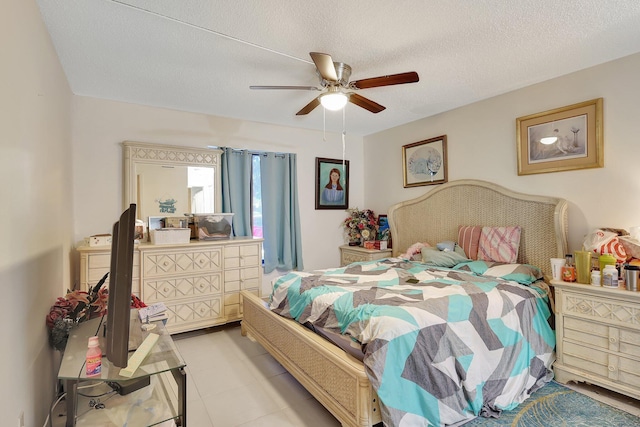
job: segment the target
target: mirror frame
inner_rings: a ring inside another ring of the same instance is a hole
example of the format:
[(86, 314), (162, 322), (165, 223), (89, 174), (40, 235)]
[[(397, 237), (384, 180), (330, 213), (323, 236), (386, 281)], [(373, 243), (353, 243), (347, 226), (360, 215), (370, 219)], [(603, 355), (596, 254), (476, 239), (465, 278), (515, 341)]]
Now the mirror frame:
[(138, 192), (136, 176), (136, 164), (151, 164), (177, 166), (177, 165), (188, 166), (210, 167), (214, 169), (216, 210), (220, 212), (222, 207), (221, 164), (221, 157), (222, 151), (218, 149), (201, 148), (126, 141), (122, 143), (123, 149), (123, 181), (124, 185), (123, 198), (123, 207), (128, 207), (130, 203), (137, 203), (138, 197)]

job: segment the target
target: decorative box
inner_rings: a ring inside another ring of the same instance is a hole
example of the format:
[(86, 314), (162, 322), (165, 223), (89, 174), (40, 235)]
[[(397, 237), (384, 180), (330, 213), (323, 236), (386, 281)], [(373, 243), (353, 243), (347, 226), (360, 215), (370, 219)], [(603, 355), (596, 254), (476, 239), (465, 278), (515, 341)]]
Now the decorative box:
[(161, 229), (150, 230), (151, 243), (155, 245), (172, 244), (180, 244), (189, 243), (190, 239), (190, 228), (161, 228)]
[(377, 240), (373, 241), (364, 241), (364, 246), (366, 249), (385, 250), (387, 249), (387, 241), (383, 240)]
[(232, 231), (232, 225), (233, 213), (212, 213), (210, 214), (194, 214), (194, 221), (197, 232), (197, 238), (200, 240), (210, 240), (229, 239)]
[(97, 235), (93, 235), (88, 238), (88, 243), (90, 247), (103, 246), (107, 245), (111, 245), (112, 241), (112, 235), (110, 234), (99, 234)]

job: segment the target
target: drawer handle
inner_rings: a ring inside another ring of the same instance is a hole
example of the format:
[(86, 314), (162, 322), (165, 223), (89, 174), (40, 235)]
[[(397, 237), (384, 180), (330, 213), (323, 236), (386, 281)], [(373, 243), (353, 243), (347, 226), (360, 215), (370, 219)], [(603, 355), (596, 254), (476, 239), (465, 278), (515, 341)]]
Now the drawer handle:
[(616, 369), (616, 367), (612, 365), (610, 365), (609, 364), (608, 369), (610, 372), (614, 372)]
[(617, 340), (615, 337), (610, 337), (609, 339), (610, 343), (614, 344), (615, 342), (616, 344)]
[(163, 264), (164, 267), (165, 265), (165, 267), (169, 265), (168, 262), (165, 261)]
[(583, 302), (582, 301), (579, 305), (578, 303), (578, 308), (580, 312), (584, 313), (589, 311), (589, 306)]
[(168, 293), (168, 291), (169, 289), (165, 287), (163, 290), (164, 293)]
[(201, 259), (199, 260), (200, 264), (203, 264), (205, 262), (203, 261), (205, 260)]

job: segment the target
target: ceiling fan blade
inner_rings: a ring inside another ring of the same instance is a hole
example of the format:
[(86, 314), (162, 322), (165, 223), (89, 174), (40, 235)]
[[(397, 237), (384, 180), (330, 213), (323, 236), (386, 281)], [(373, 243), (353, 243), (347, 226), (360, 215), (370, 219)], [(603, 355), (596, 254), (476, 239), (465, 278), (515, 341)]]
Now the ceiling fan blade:
[(378, 113), (387, 108), (373, 101), (358, 94), (354, 93), (349, 93), (349, 102), (368, 110), (373, 113)]
[(410, 83), (414, 83), (420, 81), (417, 72), (406, 72), (397, 74), (359, 80), (351, 82), (350, 86), (357, 89), (363, 89), (376, 87)]
[(320, 105), (320, 97), (318, 97), (314, 99), (299, 111), (295, 114), (298, 115), (305, 115), (309, 113), (313, 110), (318, 106)]
[(250, 89), (257, 90), (282, 90), (280, 89), (289, 90), (314, 90), (318, 91), (322, 90), (322, 89), (312, 86), (250, 86)]
[(314, 52), (310, 52), (310, 55), (316, 67), (322, 78), (328, 81), (333, 82), (337, 82), (338, 78), (333, 61), (330, 55), (324, 53)]

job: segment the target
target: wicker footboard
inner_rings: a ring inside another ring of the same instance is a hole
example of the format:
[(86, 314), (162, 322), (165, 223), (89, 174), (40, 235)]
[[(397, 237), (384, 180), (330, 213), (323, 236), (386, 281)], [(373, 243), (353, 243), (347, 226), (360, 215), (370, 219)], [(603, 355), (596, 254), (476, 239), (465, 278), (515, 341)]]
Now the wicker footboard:
[(241, 294), (243, 311), (242, 334), (247, 335), (259, 343), (279, 362), (328, 410), (345, 426), (362, 427), (371, 427), (381, 421), (377, 397), (365, 373), (363, 364), (339, 348), (294, 321), (282, 317), (270, 311), (259, 297), (244, 290)]

